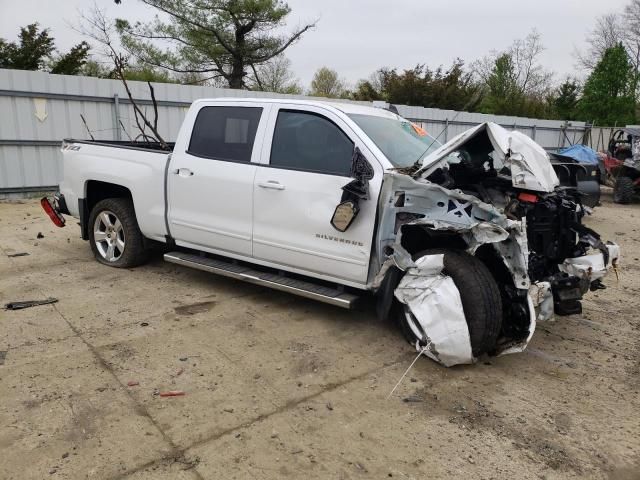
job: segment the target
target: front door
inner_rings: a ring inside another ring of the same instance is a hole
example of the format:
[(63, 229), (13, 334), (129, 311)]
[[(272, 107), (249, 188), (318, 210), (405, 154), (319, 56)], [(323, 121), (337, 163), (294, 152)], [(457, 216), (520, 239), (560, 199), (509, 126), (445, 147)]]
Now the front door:
[(259, 142), (254, 141), (265, 128), (266, 106), (257, 104), (231, 105), (227, 104), (203, 106), (197, 114), (190, 140), (182, 152), (173, 152), (168, 174), (168, 219), (170, 232), (178, 245), (204, 250), (225, 252), (247, 256), (252, 256), (253, 185), (257, 166), (252, 161), (260, 157)]
[[(366, 283), (375, 221), (376, 206), (382, 173), (377, 171), (370, 185), (371, 199), (361, 202), (359, 216), (345, 233), (338, 232), (331, 226), (330, 220), (343, 194), (342, 187), (351, 181), (350, 175), (351, 163), (355, 144), (365, 151), (345, 122), (328, 110), (312, 107), (296, 108), (293, 104), (290, 108), (281, 107), (274, 109), (268, 132), (273, 130), (270, 150), (263, 153), (263, 159), (268, 158), (268, 163), (257, 168), (254, 189), (254, 254), (256, 258), (284, 265), (322, 277), (338, 278), (361, 284)], [(265, 142), (265, 149), (269, 148), (269, 142)]]

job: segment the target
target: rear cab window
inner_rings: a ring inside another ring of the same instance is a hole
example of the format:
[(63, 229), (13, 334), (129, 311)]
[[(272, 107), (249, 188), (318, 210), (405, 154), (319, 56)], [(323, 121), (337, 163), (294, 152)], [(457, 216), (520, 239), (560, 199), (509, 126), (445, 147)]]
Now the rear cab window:
[(306, 111), (290, 110), (280, 110), (276, 122), (271, 150), (270, 163), (271, 167), (350, 177), (354, 144), (348, 136), (334, 123), (322, 115)]
[(250, 163), (256, 135), (263, 109), (260, 107), (221, 106), (206, 106), (199, 111), (195, 121), (187, 153), (195, 156), (217, 160), (246, 163)]

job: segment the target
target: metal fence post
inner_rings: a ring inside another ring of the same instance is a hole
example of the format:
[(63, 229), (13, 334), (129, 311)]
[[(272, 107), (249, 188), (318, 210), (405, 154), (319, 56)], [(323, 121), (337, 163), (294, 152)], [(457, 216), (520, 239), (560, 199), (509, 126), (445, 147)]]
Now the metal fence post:
[(532, 138), (534, 141), (536, 140), (537, 126), (538, 125), (533, 125), (532, 130)]
[(447, 143), (448, 141), (448, 132), (449, 124), (449, 120), (448, 117), (445, 121), (445, 128), (444, 143)]
[(118, 94), (114, 94), (114, 101), (113, 118), (114, 132), (115, 140), (120, 141), (121, 139), (120, 117), (119, 112), (119, 98)]

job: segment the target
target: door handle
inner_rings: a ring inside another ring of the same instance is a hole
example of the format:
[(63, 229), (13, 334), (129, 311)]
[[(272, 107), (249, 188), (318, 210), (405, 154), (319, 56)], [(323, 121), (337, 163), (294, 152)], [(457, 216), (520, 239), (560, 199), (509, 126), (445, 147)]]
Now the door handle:
[(285, 186), (276, 181), (270, 180), (271, 181), (263, 182), (259, 182), (258, 185), (259, 187), (267, 189), (281, 190), (285, 190)]
[(187, 168), (180, 168), (175, 170), (171, 173), (173, 173), (182, 177), (189, 177), (194, 175), (194, 172), (193, 172)]

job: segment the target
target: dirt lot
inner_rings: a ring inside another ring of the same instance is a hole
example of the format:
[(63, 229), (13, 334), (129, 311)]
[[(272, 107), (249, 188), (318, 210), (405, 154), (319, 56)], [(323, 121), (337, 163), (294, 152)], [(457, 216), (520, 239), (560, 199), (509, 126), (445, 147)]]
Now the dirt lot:
[[(422, 358), (390, 400), (387, 396), (415, 355), (393, 327), (376, 322), (371, 305), (353, 313), (288, 295), (171, 265), (158, 258), (136, 270), (115, 270), (95, 263), (75, 224), (58, 230), (43, 216), (36, 201), (0, 204), (0, 302), (57, 297), (60, 303), (17, 311), (0, 311), (0, 379), (0, 478), (216, 479), (221, 478), (517, 478), (640, 478), (640, 266), (640, 205), (614, 208), (609, 193), (588, 224), (622, 245), (624, 265), (619, 284), (610, 277), (608, 290), (589, 295), (583, 314), (540, 325), (526, 354), (484, 359), (474, 366), (446, 369)], [(157, 391), (184, 390), (184, 397), (161, 398)], [(26, 251), (30, 256), (8, 257)]]

